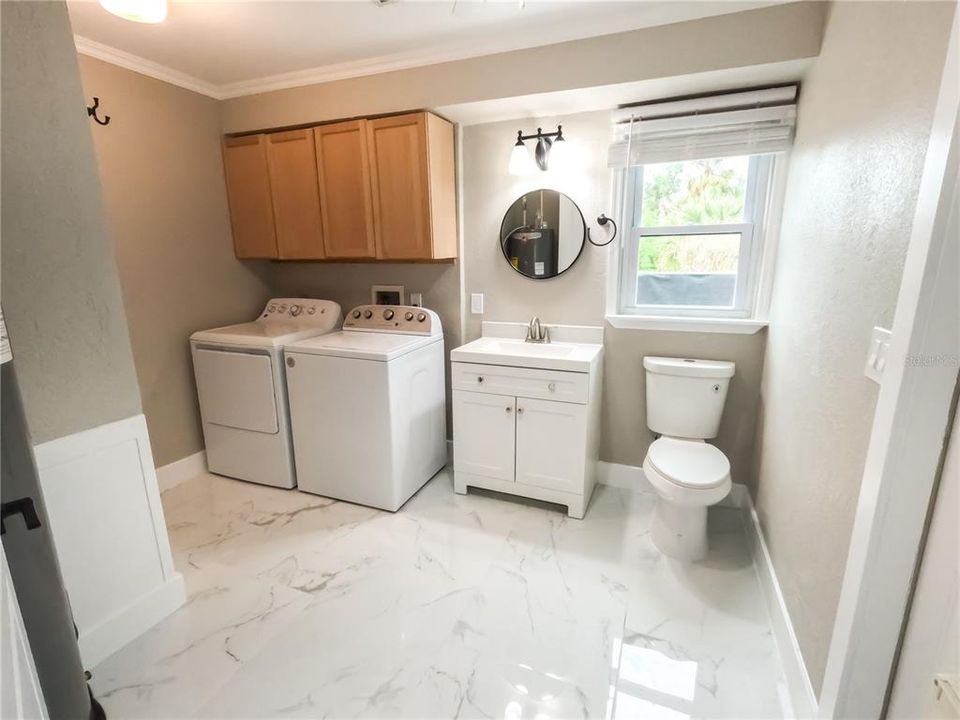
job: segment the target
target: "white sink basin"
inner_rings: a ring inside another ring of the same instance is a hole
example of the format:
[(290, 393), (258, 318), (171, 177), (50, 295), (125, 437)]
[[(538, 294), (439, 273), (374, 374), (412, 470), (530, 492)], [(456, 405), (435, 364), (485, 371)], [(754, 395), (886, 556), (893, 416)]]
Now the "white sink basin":
[(602, 344), (563, 342), (541, 343), (529, 343), (508, 338), (490, 337), (484, 337), (454, 349), (451, 353), (451, 361), (483, 364), (571, 371), (578, 372), (589, 372), (597, 363), (602, 351)]
[(576, 348), (571, 344), (528, 343), (520, 341), (496, 339), (491, 344), (491, 351), (509, 355), (513, 354), (531, 357), (536, 356), (550, 358), (557, 358), (569, 356)]

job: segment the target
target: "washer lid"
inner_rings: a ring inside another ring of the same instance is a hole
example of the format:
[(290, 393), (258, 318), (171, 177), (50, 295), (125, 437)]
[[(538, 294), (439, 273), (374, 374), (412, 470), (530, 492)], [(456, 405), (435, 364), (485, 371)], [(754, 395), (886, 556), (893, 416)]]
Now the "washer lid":
[(306, 327), (293, 323), (256, 321), (195, 332), (190, 339), (197, 342), (250, 347), (263, 347), (274, 348), (315, 336), (328, 331), (321, 327)]
[(347, 330), (312, 338), (286, 346), (286, 352), (353, 358), (377, 361), (388, 361), (423, 347), (442, 340), (442, 336), (403, 335), (379, 332), (368, 332)]
[(697, 489), (713, 488), (722, 484), (729, 478), (730, 470), (729, 461), (723, 452), (709, 443), (663, 437), (652, 443), (648, 451), (648, 460), (655, 470), (669, 480), (680, 486)]

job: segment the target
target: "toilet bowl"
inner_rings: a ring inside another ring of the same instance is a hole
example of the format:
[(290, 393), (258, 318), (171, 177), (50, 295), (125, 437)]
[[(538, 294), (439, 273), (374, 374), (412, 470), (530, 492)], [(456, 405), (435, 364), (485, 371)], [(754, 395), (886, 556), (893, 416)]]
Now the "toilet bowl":
[(643, 462), (643, 469), (646, 477), (657, 493), (658, 498), (651, 526), (651, 538), (658, 549), (667, 556), (686, 561), (696, 561), (704, 558), (708, 551), (707, 528), (707, 508), (723, 500), (732, 488), (729, 461), (720, 449), (701, 440), (662, 437), (652, 443)]
[(704, 440), (717, 436), (730, 380), (736, 370), (733, 362), (646, 356), (643, 361), (646, 372), (646, 407), (648, 428), (661, 436), (649, 446), (643, 465), (645, 476), (659, 495), (651, 527), (651, 536), (658, 549), (666, 555), (689, 562), (701, 559), (707, 555), (707, 507), (721, 501), (729, 492), (732, 486), (729, 461), (722, 451)]

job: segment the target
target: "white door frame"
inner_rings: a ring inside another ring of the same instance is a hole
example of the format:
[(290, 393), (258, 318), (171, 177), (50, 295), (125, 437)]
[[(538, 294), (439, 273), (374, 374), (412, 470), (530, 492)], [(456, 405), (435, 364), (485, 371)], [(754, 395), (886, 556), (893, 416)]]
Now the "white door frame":
[(954, 19), (918, 197), (916, 212), (894, 319), (888, 363), (883, 375), (865, 465), (846, 567), (819, 705), (820, 718), (881, 718), (906, 611), (935, 480), (947, 440), (958, 373), (960, 310), (960, 248), (957, 231), (960, 143), (960, 16)]

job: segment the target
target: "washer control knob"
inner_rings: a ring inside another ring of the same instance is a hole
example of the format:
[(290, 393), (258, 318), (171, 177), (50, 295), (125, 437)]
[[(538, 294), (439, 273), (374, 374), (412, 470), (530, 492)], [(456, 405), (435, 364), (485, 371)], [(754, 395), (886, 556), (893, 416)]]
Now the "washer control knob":
[(295, 304), (290, 307), (290, 316), (296, 317), (301, 314), (303, 309), (300, 305)]
[(369, 319), (371, 318), (373, 314), (371, 310), (367, 309), (369, 310), (365, 310), (363, 314), (364, 318)]
[(420, 322), (425, 322), (426, 318), (427, 318), (426, 314), (421, 312), (417, 314), (417, 321)]
[(268, 312), (272, 313), (276, 311), (276, 305), (272, 304), (268, 306)]
[(316, 310), (315, 306), (308, 306), (306, 311), (308, 315), (312, 315), (315, 314)]
[(395, 314), (393, 310), (389, 309), (385, 309), (383, 313), (383, 318), (386, 320), (392, 320)]
[(287, 309), (287, 305), (286, 304), (282, 304), (278, 307), (278, 311), (281, 313), (285, 313)]
[(361, 315), (361, 311), (359, 310), (354, 310), (352, 314), (353, 318), (360, 318)]
[(414, 318), (414, 313), (411, 311), (407, 311), (404, 316), (405, 320), (409, 322), (413, 320)]

